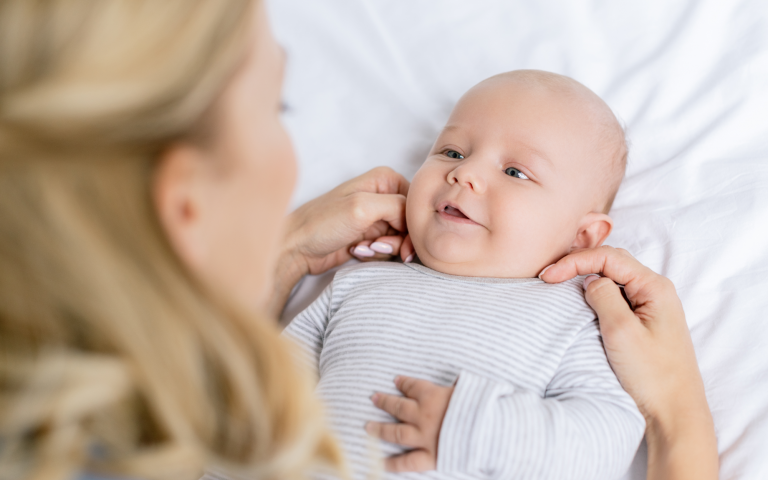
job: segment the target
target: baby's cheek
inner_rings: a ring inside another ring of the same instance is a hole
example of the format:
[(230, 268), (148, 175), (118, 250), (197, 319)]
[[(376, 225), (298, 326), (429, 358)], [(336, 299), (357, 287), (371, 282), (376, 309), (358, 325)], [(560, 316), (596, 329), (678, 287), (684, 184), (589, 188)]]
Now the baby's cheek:
[(553, 231), (556, 227), (557, 220), (535, 206), (527, 206), (520, 202), (502, 212), (497, 212), (492, 226), (493, 240), (490, 244), (491, 253), (499, 262), (514, 263), (518, 268), (531, 269), (551, 257), (555, 248), (552, 241)]
[(430, 204), (435, 188), (430, 184), (428, 175), (426, 175), (422, 168), (416, 173), (410, 186), (406, 201), (406, 222), (409, 233), (414, 241), (414, 246), (423, 236), (423, 231), (428, 228), (429, 216), (430, 211), (433, 207)]
[(412, 197), (410, 193), (409, 194), (406, 205), (406, 224), (408, 229), (408, 233), (413, 243), (417, 255), (419, 255), (421, 250), (423, 249), (424, 233), (428, 228), (426, 224), (427, 222), (425, 215), (424, 209), (416, 206), (420, 203), (416, 197)]

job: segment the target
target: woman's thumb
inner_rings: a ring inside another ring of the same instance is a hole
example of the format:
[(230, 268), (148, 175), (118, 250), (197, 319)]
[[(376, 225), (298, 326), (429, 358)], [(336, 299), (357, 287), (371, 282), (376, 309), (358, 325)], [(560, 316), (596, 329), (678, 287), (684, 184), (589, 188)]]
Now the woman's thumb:
[(618, 328), (625, 328), (629, 326), (634, 319), (634, 315), (624, 299), (618, 286), (609, 278), (591, 275), (586, 277), (584, 281), (585, 297), (587, 302), (597, 314), (603, 336), (608, 331)]

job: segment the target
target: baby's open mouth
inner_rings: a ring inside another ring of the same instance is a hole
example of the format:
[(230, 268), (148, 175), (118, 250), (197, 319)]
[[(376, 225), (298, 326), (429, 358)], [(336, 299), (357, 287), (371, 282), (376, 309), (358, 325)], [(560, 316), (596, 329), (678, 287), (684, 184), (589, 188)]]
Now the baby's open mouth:
[(480, 225), (456, 206), (456, 205), (446, 201), (447, 202), (442, 202), (436, 205), (436, 213), (445, 221), (467, 225)]
[(447, 205), (443, 210), (443, 212), (451, 216), (468, 219), (469, 218), (458, 209), (449, 205)]

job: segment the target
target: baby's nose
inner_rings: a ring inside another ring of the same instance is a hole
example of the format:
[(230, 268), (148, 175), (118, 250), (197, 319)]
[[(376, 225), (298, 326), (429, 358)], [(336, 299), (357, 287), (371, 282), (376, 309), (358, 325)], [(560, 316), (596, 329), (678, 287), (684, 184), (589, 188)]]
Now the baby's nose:
[(486, 189), (486, 183), (482, 173), (478, 170), (477, 166), (466, 163), (457, 167), (449, 173), (448, 179), (448, 183), (452, 185), (456, 184), (468, 188), (476, 193), (483, 193)]

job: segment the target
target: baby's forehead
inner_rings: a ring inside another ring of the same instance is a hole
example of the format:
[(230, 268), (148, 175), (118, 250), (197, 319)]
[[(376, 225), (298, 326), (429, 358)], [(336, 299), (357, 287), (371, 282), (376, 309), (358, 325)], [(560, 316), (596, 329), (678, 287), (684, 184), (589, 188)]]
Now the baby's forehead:
[[(531, 70), (523, 70), (504, 73), (484, 80), (468, 91), (456, 106), (448, 125), (476, 125), (477, 141), (487, 140), (487, 132), (496, 128), (500, 136), (516, 140), (509, 145), (517, 150), (521, 145), (532, 153), (532, 158), (549, 158), (553, 174), (569, 175), (571, 168), (557, 168), (563, 166), (577, 166), (593, 170), (600, 177), (605, 177), (608, 190), (613, 190), (623, 176), (626, 159), (626, 143), (624, 131), (609, 106), (597, 95), (585, 86), (573, 79), (553, 73)], [(553, 152), (549, 147), (556, 136), (559, 141), (567, 137), (567, 143), (560, 142), (560, 149)], [(535, 135), (520, 135), (521, 131), (535, 131)], [(526, 141), (516, 141), (522, 137)], [(577, 156), (579, 161), (573, 164)]]
[[(523, 108), (515, 109), (515, 105), (532, 107), (537, 104), (542, 110), (564, 114), (572, 114), (579, 117), (580, 121), (598, 124), (608, 124), (617, 122), (613, 113), (601, 98), (582, 84), (568, 77), (548, 72), (526, 70), (503, 73), (489, 78), (472, 87), (460, 100), (458, 106), (470, 106), (477, 109), (478, 104), (490, 107), (502, 104), (506, 106), (509, 113), (518, 113), (522, 110), (534, 115), (538, 112), (533, 107), (527, 110)], [(459, 109), (458, 114), (467, 109)]]
[(614, 146), (625, 143), (624, 132), (610, 107), (596, 94), (584, 85), (569, 77), (549, 72), (534, 70), (520, 70), (504, 73), (491, 77), (481, 82), (468, 91), (460, 100), (451, 116), (453, 121), (460, 117), (465, 117), (469, 120), (480, 119), (487, 114), (493, 114), (495, 121), (504, 121), (505, 117), (521, 119), (528, 117), (546, 120), (538, 123), (546, 130), (551, 130), (555, 134), (569, 127), (580, 132), (579, 139), (595, 144)]

